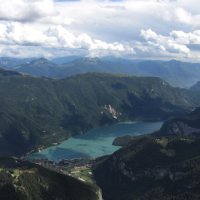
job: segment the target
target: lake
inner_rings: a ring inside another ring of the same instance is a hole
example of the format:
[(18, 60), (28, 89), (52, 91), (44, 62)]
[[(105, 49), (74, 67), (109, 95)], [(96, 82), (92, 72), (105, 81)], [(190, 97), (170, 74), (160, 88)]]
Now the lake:
[(64, 159), (81, 158), (93, 158), (105, 155), (111, 154), (120, 148), (112, 145), (113, 140), (117, 137), (125, 135), (140, 135), (152, 132), (159, 129), (164, 122), (126, 122), (124, 123), (120, 123), (113, 125), (97, 128), (91, 130), (84, 134), (76, 136), (64, 141), (60, 144), (55, 146), (50, 147), (39, 152), (29, 155), (29, 159), (45, 158), (57, 161)]

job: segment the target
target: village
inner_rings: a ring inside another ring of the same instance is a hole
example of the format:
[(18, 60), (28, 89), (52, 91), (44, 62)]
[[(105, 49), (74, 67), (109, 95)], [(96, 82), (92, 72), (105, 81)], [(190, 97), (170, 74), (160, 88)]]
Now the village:
[(93, 179), (92, 168), (92, 166), (95, 160), (90, 158), (82, 158), (68, 159), (64, 159), (58, 162), (55, 162), (55, 161), (43, 158), (39, 159), (32, 159), (31, 162), (41, 166), (48, 169), (52, 170), (65, 175), (71, 176), (81, 181), (94, 184), (95, 183)]

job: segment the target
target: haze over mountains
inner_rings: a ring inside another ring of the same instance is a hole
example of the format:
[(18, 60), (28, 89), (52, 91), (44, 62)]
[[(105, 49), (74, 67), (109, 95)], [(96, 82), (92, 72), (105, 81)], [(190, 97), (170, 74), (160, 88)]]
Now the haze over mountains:
[(118, 58), (110, 57), (94, 58), (84, 57), (73, 56), (67, 57), (55, 58), (51, 60), (48, 60), (44, 58), (35, 59), (33, 58), (20, 59), (12, 58), (0, 58), (0, 66), (1, 66), (7, 69), (11, 69), (16, 71), (21, 72), (35, 76), (41, 77), (42, 76), (52, 78), (63, 78), (68, 77), (72, 75), (93, 72), (113, 73), (120, 74), (118, 73), (124, 74), (142, 76), (152, 76), (159, 77), (168, 82), (173, 86), (184, 87), (189, 87), (193, 85), (200, 80), (200, 63), (195, 63), (183, 62), (174, 60), (168, 61), (144, 60), (134, 60)]

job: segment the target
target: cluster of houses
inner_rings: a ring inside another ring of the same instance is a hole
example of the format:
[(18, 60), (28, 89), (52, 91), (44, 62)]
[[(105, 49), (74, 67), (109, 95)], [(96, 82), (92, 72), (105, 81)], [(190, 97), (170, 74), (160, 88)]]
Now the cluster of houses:
[(70, 168), (74, 168), (85, 167), (91, 167), (94, 162), (94, 159), (88, 158), (78, 158), (74, 159), (64, 159), (58, 162), (52, 161), (54, 160), (42, 159), (34, 159), (30, 161), (36, 164), (52, 170), (62, 173), (66, 173), (66, 170)]

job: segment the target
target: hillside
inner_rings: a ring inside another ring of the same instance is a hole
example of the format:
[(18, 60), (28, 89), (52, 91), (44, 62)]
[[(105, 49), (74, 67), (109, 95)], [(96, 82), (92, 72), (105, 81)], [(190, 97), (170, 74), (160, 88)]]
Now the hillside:
[(103, 191), (104, 200), (109, 200), (113, 199), (120, 200), (127, 200), (131, 199), (144, 200), (149, 200), (162, 199), (169, 200), (173, 199), (180, 200), (196, 200), (200, 198), (199, 186), (200, 186), (200, 137), (199, 138), (200, 132), (199, 126), (200, 118), (200, 110), (199, 108), (189, 114), (169, 120), (164, 124), (158, 132), (148, 135), (135, 137), (127, 136), (116, 138), (113, 144), (122, 146), (124, 147), (112, 155), (107, 157), (97, 159), (96, 165), (94, 167), (94, 172), (97, 182)]
[(160, 131), (157, 133), (155, 134), (163, 135), (187, 136), (187, 135), (200, 136), (200, 108), (198, 108), (189, 114), (175, 118), (174, 118), (165, 122)]
[(17, 160), (10, 158), (0, 158), (0, 199), (5, 200), (53, 200), (57, 199), (62, 200), (97, 200), (96, 189), (91, 186), (77, 180), (71, 177), (57, 173), (25, 161)]
[(200, 184), (200, 142), (199, 138), (164, 137), (155, 137), (149, 136), (147, 137), (142, 137), (136, 138), (127, 146), (116, 152), (111, 156), (98, 159), (96, 164), (93, 169), (96, 181), (102, 190), (104, 200), (130, 200), (134, 199), (141, 200), (169, 200), (173, 199), (180, 200), (196, 200), (200, 198), (199, 186)]
[(171, 87), (169, 84), (158, 78), (149, 77), (149, 78), (132, 77), (121, 75), (114, 75), (93, 73), (75, 76), (60, 80), (55, 80), (44, 78), (36, 78), (9, 71), (1, 70), (0, 75), (0, 149), (1, 155), (21, 155), (31, 149), (61, 141), (72, 135), (82, 133), (92, 128), (121, 121), (140, 120), (161, 120), (166, 119), (171, 116), (179, 115), (188, 111), (194, 107), (198, 106), (199, 96), (188, 90)]

